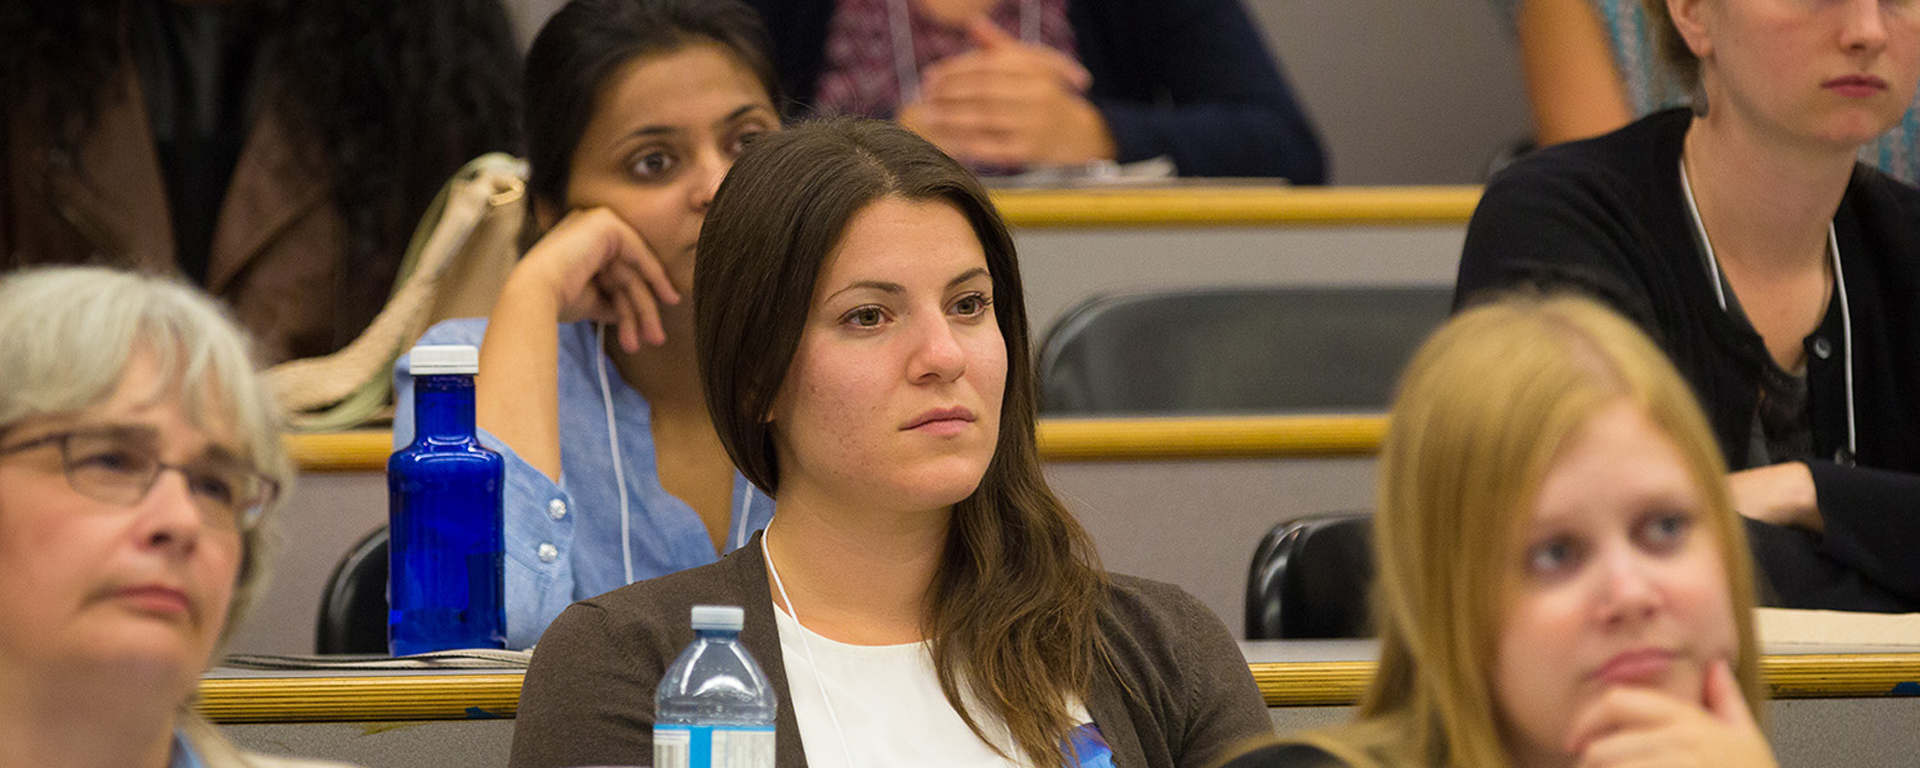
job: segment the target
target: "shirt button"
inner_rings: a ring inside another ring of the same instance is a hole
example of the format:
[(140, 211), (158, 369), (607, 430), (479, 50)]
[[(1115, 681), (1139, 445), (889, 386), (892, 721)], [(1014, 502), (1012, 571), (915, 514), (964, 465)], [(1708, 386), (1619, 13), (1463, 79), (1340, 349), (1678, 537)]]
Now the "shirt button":
[(1830, 357), (1832, 353), (1832, 345), (1826, 337), (1822, 336), (1816, 336), (1812, 343), (1812, 350), (1815, 355), (1822, 359), (1826, 359)]
[(561, 499), (551, 499), (548, 505), (547, 512), (550, 518), (555, 521), (560, 521), (566, 516), (567, 510), (565, 502)]
[(551, 563), (558, 559), (558, 549), (550, 543), (541, 543), (537, 549), (537, 555), (540, 561), (544, 563)]

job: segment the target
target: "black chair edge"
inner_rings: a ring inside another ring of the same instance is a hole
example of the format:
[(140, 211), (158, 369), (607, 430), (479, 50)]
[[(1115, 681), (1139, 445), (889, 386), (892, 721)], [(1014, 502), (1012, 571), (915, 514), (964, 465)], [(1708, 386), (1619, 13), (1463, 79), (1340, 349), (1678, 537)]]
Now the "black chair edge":
[(346, 552), (328, 579), (321, 600), (316, 626), (315, 647), (319, 654), (379, 654), (388, 652), (387, 632), (389, 553), (389, 530), (383, 525), (370, 532)]
[(1257, 546), (1249, 568), (1245, 607), (1245, 637), (1249, 640), (1272, 639), (1353, 638), (1372, 637), (1370, 595), (1374, 573), (1371, 546), (1372, 514), (1363, 510), (1315, 514), (1278, 524), (1267, 532)]

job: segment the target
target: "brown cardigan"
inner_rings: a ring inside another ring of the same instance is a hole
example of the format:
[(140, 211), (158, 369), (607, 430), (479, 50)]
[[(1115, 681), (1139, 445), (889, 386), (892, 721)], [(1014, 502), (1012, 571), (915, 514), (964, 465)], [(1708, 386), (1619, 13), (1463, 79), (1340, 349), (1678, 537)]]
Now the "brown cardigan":
[[(331, 187), (318, 146), (298, 143), (297, 134), (269, 101), (254, 120), (236, 163), (212, 239), (205, 289), (226, 300), (256, 340), (263, 363), (329, 353), (357, 335), (378, 308), (340, 308), (343, 279), (393, 280), (391, 275), (340, 275), (346, 247), (347, 229), (330, 198)], [(42, 116), (24, 109), (7, 111), (6, 147), (0, 147), (0, 268), (57, 263), (105, 264), (155, 273), (178, 274), (172, 220), (139, 78), (131, 63), (124, 63), (119, 89), (103, 88), (94, 125), (73, 156), (51, 149)]]
[[(512, 748), (510, 768), (650, 764), (654, 689), (667, 667), (694, 638), (688, 619), (691, 605), (740, 604), (747, 614), (741, 640), (765, 669), (781, 702), (777, 718), (777, 767), (802, 768), (807, 765), (793, 711), (758, 534), (753, 543), (710, 565), (634, 584), (572, 605), (553, 622), (539, 642), (522, 689)], [(1114, 765), (1135, 768), (1199, 768), (1244, 739), (1273, 733), (1267, 710), (1237, 644), (1211, 611), (1176, 586), (1116, 575), (1098, 626), (1112, 649), (1115, 670), (1097, 671), (1086, 707), (1114, 754)]]

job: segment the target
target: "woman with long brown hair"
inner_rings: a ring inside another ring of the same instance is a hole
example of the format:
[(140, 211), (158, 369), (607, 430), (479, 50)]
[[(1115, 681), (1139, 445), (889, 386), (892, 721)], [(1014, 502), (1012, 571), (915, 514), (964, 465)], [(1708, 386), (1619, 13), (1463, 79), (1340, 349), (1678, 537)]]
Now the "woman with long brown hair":
[(694, 636), (684, 618), (695, 603), (732, 603), (747, 610), (742, 641), (765, 666), (779, 698), (777, 757), (780, 766), (993, 765), (1203, 765), (1236, 741), (1271, 729), (1258, 693), (1231, 636), (1205, 607), (1173, 587), (1102, 572), (1084, 531), (1047, 487), (1035, 450), (1035, 397), (1020, 279), (1010, 236), (976, 179), (931, 145), (897, 126), (836, 120), (765, 137), (749, 147), (719, 190), (699, 243), (695, 303), (698, 361), (713, 420), (737, 466), (776, 500), (776, 521), (753, 543), (715, 564), (616, 590), (567, 609), (543, 637), (523, 688), (511, 762), (516, 768), (644, 761), (650, 756), (653, 690), (663, 670)]

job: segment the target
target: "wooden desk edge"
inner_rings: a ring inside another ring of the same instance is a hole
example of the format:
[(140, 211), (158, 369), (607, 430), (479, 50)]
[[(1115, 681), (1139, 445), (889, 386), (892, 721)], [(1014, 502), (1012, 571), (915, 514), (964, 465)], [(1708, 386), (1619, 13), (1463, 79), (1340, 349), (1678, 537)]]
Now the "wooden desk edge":
[[(498, 674), (349, 677), (204, 679), (200, 685), (199, 711), (213, 722), (231, 724), (285, 722), (375, 722), (514, 718), (522, 676), (519, 672)], [(1781, 655), (1764, 657), (1761, 667), (1773, 699), (1872, 698), (1920, 695), (1920, 653)], [(1344, 706), (1356, 704), (1375, 668), (1372, 661), (1252, 663), (1248, 666), (1269, 707)]]
[(1009, 225), (1022, 228), (1085, 228), (1102, 227), (1327, 225), (1379, 226), (1465, 225), (1482, 195), (1478, 186), (1332, 187), (1239, 186), (1225, 185), (1136, 188), (1044, 189), (996, 189), (990, 194)]
[[(1039, 422), (1038, 437), (1041, 459), (1052, 462), (1170, 460), (1372, 455), (1386, 430), (1386, 417), (1378, 414), (1345, 415), (1102, 419), (1046, 418)], [(383, 472), (391, 449), (391, 434), (385, 430), (357, 430), (348, 432), (294, 434), (287, 438), (288, 449), (303, 472)]]

